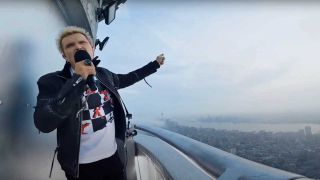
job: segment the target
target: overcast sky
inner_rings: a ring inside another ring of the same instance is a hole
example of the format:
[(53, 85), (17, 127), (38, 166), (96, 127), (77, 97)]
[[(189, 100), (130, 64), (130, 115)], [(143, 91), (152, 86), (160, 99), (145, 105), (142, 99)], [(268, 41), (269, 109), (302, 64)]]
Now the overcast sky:
[(219, 115), (274, 113), (316, 113), (320, 106), (320, 77), (319, 73), (320, 65), (319, 57), (320, 37), (320, 3), (256, 3), (217, 3), (207, 2), (197, 3), (193, 1), (186, 3), (153, 3), (128, 1), (121, 5), (117, 13), (115, 21), (109, 27), (100, 22), (98, 38), (110, 36), (110, 40), (102, 53), (98, 53), (102, 61), (102, 65), (114, 72), (125, 73), (140, 67), (152, 60), (160, 53), (164, 53), (166, 57), (165, 65), (156, 73), (146, 79), (153, 87), (149, 87), (142, 81), (130, 87), (120, 91), (129, 109), (133, 113), (135, 118), (144, 120), (160, 118), (162, 113), (167, 117)]
[[(103, 52), (97, 52), (102, 61), (100, 65), (118, 73), (126, 73), (142, 66), (155, 59), (160, 53), (164, 53), (166, 57), (165, 65), (147, 79), (153, 88), (148, 87), (143, 81), (120, 91), (128, 108), (136, 120), (154, 120), (162, 116), (171, 118), (213, 115), (268, 114), (286, 113), (291, 114), (310, 114), (317, 113), (320, 106), (319, 96), (320, 92), (319, 58), (320, 36), (320, 3), (304, 3), (269, 3), (231, 2), (227, 3), (203, 1), (186, 1), (182, 3), (169, 1), (153, 3), (146, 1), (129, 0), (120, 6), (115, 21), (108, 26), (101, 23), (99, 27), (98, 38), (111, 37)], [(46, 3), (38, 3), (39, 10), (34, 12), (32, 4), (26, 3), (21, 6), (20, 2), (14, 7), (16, 11), (11, 11), (8, 3), (2, 3), (0, 13), (2, 21), (0, 51), (4, 54), (4, 46), (9, 46), (15, 42), (22, 42), (26, 39), (31, 39), (29, 50), (32, 51), (34, 61), (26, 63), (27, 67), (40, 67), (27, 74), (33, 78), (32, 85), (34, 89), (34, 101), (37, 92), (36, 79), (45, 73), (61, 69), (64, 61), (56, 50), (54, 38), (42, 38), (46, 37), (56, 37), (59, 31), (64, 25), (61, 16), (53, 16), (58, 10)], [(24, 19), (36, 18), (38, 23), (30, 23)], [(4, 72), (9, 64), (3, 64), (4, 57), (1, 66)], [(5, 97), (0, 96), (0, 100), (5, 101)], [(45, 23), (51, 21), (44, 26), (38, 26)]]
[(149, 88), (143, 81), (133, 86), (121, 91), (130, 110), (140, 118), (147, 117), (159, 117), (162, 112), (168, 117), (196, 115), (208, 115), (295, 112), (316, 113), (320, 106), (320, 77), (319, 72), (320, 64), (319, 58), (320, 36), (320, 4), (268, 3), (197, 3), (193, 1), (189, 3), (152, 3), (128, 1), (118, 9), (115, 21), (109, 27), (101, 23), (99, 27), (98, 37), (110, 36), (110, 40), (104, 51), (100, 55), (104, 66), (115, 72), (125, 73), (142, 66), (163, 52), (166, 57), (165, 65), (155, 74), (147, 78), (153, 88)]

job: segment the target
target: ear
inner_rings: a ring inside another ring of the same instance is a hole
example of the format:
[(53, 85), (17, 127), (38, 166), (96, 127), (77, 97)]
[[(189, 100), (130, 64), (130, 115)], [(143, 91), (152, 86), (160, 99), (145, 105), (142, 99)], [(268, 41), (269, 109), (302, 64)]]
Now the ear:
[(65, 58), (67, 57), (63, 54), (61, 54), (62, 57), (67, 61), (69, 61)]

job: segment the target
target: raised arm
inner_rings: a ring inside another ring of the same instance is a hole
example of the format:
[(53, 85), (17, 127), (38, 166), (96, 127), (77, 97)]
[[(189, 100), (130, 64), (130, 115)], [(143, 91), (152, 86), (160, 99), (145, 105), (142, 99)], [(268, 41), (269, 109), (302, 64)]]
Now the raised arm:
[(131, 85), (156, 72), (159, 67), (164, 64), (164, 62), (165, 58), (163, 54), (160, 54), (156, 59), (155, 61), (151, 62), (144, 66), (138, 69), (127, 74), (115, 74), (115, 76), (114, 78), (119, 89), (127, 87)]

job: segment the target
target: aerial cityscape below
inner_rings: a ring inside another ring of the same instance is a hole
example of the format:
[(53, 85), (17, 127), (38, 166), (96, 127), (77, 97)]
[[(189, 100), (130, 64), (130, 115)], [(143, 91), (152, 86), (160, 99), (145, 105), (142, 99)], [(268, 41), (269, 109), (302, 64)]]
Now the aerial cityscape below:
[(301, 130), (294, 132), (269, 132), (265, 131), (247, 132), (236, 130), (219, 130), (212, 128), (206, 128), (183, 126), (174, 121), (166, 120), (164, 126), (167, 129), (178, 133), (220, 149), (247, 159), (280, 169), (296, 173), (312, 178), (319, 179), (320, 177), (320, 133), (313, 133), (311, 127), (309, 126), (302, 127)]

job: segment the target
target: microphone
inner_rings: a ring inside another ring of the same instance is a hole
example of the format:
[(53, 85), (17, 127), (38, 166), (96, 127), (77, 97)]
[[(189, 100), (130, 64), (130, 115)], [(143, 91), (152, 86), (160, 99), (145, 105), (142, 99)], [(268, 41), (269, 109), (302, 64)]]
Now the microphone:
[[(86, 66), (90, 66), (91, 64), (91, 58), (87, 51), (83, 50), (79, 50), (75, 53), (74, 58), (76, 63), (82, 61), (83, 59)], [(97, 87), (96, 87), (93, 75), (88, 75), (86, 82), (88, 85), (91, 91), (93, 91), (97, 90)]]

